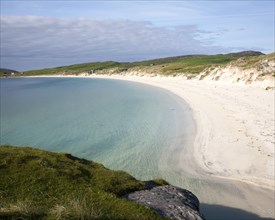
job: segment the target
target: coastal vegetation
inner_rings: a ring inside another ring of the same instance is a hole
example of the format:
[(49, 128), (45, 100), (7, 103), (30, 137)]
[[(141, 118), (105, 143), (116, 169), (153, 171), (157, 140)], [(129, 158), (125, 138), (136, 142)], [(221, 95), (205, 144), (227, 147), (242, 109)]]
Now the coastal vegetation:
[[(218, 66), (225, 65), (238, 60), (240, 58), (246, 58), (249, 60), (252, 56), (252, 59), (262, 59), (264, 55), (260, 52), (252, 51), (244, 51), (244, 52), (224, 54), (210, 55), (190, 55), (170, 57), (136, 62), (116, 62), (112, 61), (102, 62), (95, 62), (79, 64), (67, 66), (62, 66), (54, 68), (49, 68), (38, 70), (33, 70), (24, 72), (24, 75), (30, 75), (28, 76), (37, 75), (76, 75), (85, 73), (92, 74), (92, 73), (99, 74), (122, 74), (126, 72), (137, 71), (141, 71), (143, 70), (150, 73), (156, 73), (160, 75), (178, 75), (191, 74), (195, 75), (208, 68)], [(249, 61), (247, 65), (250, 65)]]
[[(88, 160), (78, 158), (66, 153), (54, 153), (28, 147), (15, 147), (6, 145), (0, 147), (0, 219), (142, 219), (162, 219), (159, 215), (147, 208), (130, 201), (120, 197), (131, 192), (139, 190), (146, 189), (146, 183), (138, 180), (123, 171), (113, 171), (106, 168), (102, 165)], [(151, 183), (160, 185), (167, 184), (164, 180), (156, 180)]]
[(15, 75), (19, 75), (20, 73), (19, 72), (15, 70), (9, 69), (0, 68), (0, 77), (11, 76)]
[(268, 61), (268, 60), (272, 60), (275, 61), (275, 52), (270, 54), (259, 56), (250, 56), (242, 57), (242, 58), (235, 61), (234, 64), (235, 66), (242, 67), (245, 69), (251, 68), (253, 67), (257, 67), (259, 62), (263, 60)]

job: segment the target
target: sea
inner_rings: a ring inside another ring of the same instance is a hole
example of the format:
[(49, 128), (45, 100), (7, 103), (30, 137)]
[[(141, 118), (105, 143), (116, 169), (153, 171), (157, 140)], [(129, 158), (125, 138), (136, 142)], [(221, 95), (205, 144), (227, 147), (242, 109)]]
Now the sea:
[[(194, 193), (200, 199), (200, 208), (206, 219), (251, 219), (258, 220), (263, 219), (255, 213), (260, 213), (269, 216), (274, 216), (274, 196), (274, 192), (241, 182), (207, 175), (194, 175), (185, 170), (183, 164), (190, 168), (197, 169), (197, 166), (192, 167), (193, 159), (190, 155), (190, 150), (193, 146), (196, 128), (191, 109), (184, 100), (168, 91), (160, 88), (134, 82), (118, 80), (91, 78), (59, 77), (36, 77), (32, 78), (0, 78), (0, 145), (29, 146), (51, 151), (69, 153), (75, 156), (102, 163), (105, 167), (116, 170), (122, 170), (141, 180), (148, 180), (158, 178), (163, 178), (171, 184), (187, 189)], [(200, 173), (199, 169), (195, 172)]]
[(56, 152), (63, 152), (70, 153), (78, 157), (96, 161), (111, 169), (126, 171), (135, 177), (144, 180), (159, 178), (163, 178), (178, 185), (180, 181), (176, 170), (180, 153), (187, 147), (191, 147), (195, 132), (195, 125), (190, 108), (185, 101), (166, 90), (143, 84), (127, 81), (93, 78), (36, 77), (32, 78), (0, 78), (0, 84), (1, 121), (0, 128), (0, 145), (28, 146)]

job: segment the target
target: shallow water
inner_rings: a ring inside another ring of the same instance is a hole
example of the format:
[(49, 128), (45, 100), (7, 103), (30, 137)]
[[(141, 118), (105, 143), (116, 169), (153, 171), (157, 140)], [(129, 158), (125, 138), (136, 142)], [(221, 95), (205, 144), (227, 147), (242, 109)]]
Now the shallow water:
[(185, 146), (191, 142), (194, 134), (194, 123), (188, 105), (174, 95), (164, 90), (137, 83), (116, 80), (69, 78), (15, 78), (11, 79), (1, 79), (1, 144), (7, 144), (37, 147), (48, 150), (62, 152), (68, 152), (80, 157), (97, 161), (112, 169), (122, 169), (141, 179), (149, 179), (162, 177), (171, 180), (177, 177), (172, 168), (175, 152), (181, 151)]

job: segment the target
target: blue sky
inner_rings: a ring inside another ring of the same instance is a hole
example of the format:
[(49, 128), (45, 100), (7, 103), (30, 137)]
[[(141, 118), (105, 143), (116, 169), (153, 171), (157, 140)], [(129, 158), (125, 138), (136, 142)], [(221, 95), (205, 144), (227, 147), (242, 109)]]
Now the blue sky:
[(274, 52), (274, 0), (244, 1), (205, 1), (102, 1), (56, 1), (52, 0), (44, 1), (25, 1), (1, 0), (1, 67), (22, 70), (35, 69), (87, 62), (112, 60), (117, 61), (130, 61), (143, 60), (160, 57), (190, 54), (208, 54), (225, 53), (246, 50), (259, 50), (265, 53)]

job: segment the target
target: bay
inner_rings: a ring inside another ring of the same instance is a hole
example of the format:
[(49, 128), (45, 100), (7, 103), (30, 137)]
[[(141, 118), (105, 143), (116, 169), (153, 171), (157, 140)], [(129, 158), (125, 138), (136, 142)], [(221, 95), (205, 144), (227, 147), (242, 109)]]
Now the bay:
[(140, 179), (164, 178), (173, 181), (177, 177), (174, 168), (178, 162), (176, 155), (192, 142), (195, 130), (195, 126), (192, 117), (192, 113), (185, 101), (165, 90), (137, 83), (115, 80), (84, 78), (46, 78), (1, 78), (1, 136), (0, 145), (7, 144), (22, 146), (30, 146), (58, 152), (67, 152), (79, 157), (97, 161), (112, 169), (118, 169), (126, 171)]

